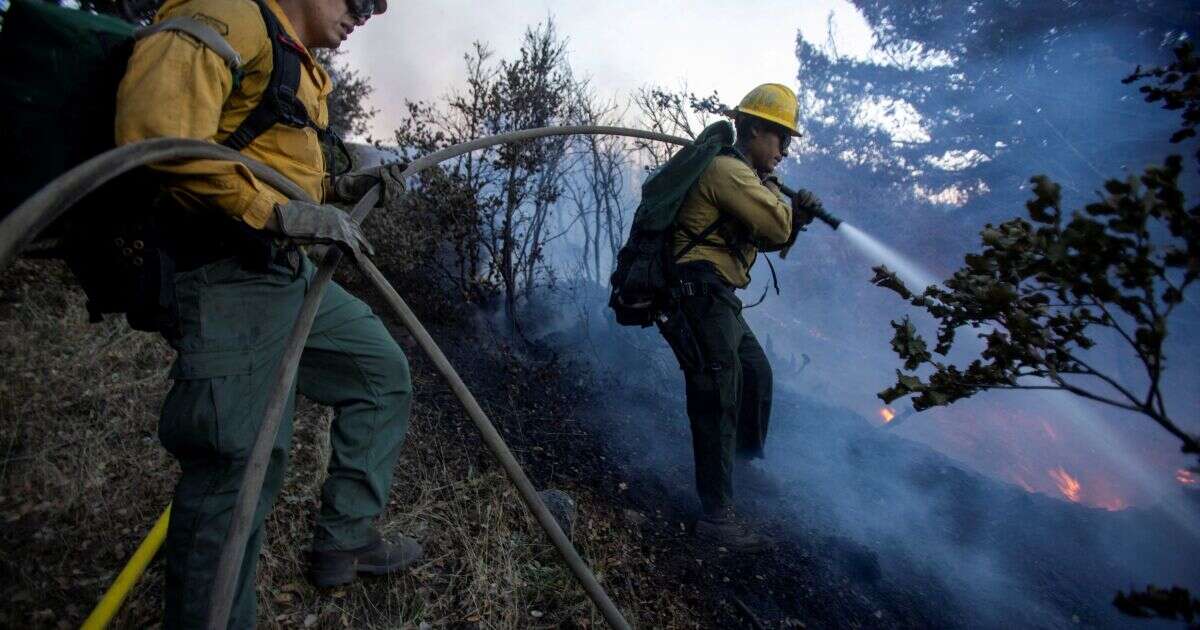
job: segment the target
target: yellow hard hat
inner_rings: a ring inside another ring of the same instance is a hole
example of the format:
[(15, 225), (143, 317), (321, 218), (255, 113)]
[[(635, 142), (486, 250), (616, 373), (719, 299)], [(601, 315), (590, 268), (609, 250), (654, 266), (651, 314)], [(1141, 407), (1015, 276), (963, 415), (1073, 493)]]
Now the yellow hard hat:
[(797, 136), (801, 135), (796, 123), (798, 111), (798, 101), (793, 91), (785, 85), (774, 83), (768, 83), (757, 86), (744, 97), (734, 111), (757, 117), (777, 124), (787, 128), (792, 135)]

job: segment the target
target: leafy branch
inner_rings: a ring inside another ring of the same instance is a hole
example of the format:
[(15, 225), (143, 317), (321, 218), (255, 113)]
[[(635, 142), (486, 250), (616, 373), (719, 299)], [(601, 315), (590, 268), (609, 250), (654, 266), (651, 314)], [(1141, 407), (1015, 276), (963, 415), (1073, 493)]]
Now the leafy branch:
[[(916, 295), (887, 267), (875, 267), (874, 284), (894, 291), (938, 321), (937, 341), (932, 351), (908, 317), (893, 322), (892, 348), (904, 362), (894, 385), (877, 394), (886, 403), (911, 395), (915, 410), (949, 404), (989, 389), (1058, 390), (1145, 415), (1182, 442), (1182, 451), (1200, 457), (1200, 437), (1183, 431), (1167, 410), (1161, 386), (1166, 363), (1163, 351), (1170, 318), (1200, 274), (1200, 205), (1185, 208), (1185, 196), (1179, 185), (1184, 160), (1173, 154), (1160, 166), (1148, 167), (1140, 177), (1107, 180), (1099, 200), (1066, 218), (1061, 208), (1061, 187), (1044, 176), (1032, 177), (1034, 197), (1025, 204), (1029, 219), (1017, 218), (981, 230), (982, 252), (965, 256), (965, 265), (940, 287), (933, 285)], [(1167, 66), (1144, 71), (1139, 67), (1124, 83), (1153, 78), (1158, 82), (1139, 88), (1148, 102), (1163, 102), (1165, 110), (1182, 110), (1182, 127), (1169, 138), (1173, 144), (1195, 137), (1200, 120), (1200, 64), (1189, 41), (1175, 48), (1176, 60)], [(1113, 603), (1124, 615), (1181, 619), (1192, 625), (1200, 614), (1200, 603), (1183, 588), (1159, 589), (1150, 585), (1145, 591), (1118, 592)], [(1108, 331), (1136, 356), (1146, 378), (1141, 388), (1098, 369), (1087, 356), (1097, 331)], [(944, 357), (952, 350), (958, 330), (967, 326), (979, 331), (986, 347), (964, 368), (934, 359), (934, 354)], [(929, 370), (929, 377), (923, 380), (917, 370)]]
[[(893, 322), (892, 348), (905, 363), (894, 384), (878, 394), (886, 402), (912, 395), (915, 410), (946, 405), (989, 389), (1059, 390), (1145, 415), (1182, 442), (1182, 451), (1200, 456), (1200, 437), (1182, 430), (1167, 408), (1161, 388), (1166, 363), (1163, 351), (1170, 318), (1200, 274), (1200, 204), (1187, 208), (1180, 182), (1184, 160), (1173, 154), (1161, 164), (1147, 168), (1139, 177), (1107, 180), (1099, 200), (1068, 216), (1061, 209), (1061, 187), (1044, 176), (1032, 177), (1034, 197), (1025, 204), (1029, 219), (1017, 218), (981, 230), (982, 251), (965, 256), (965, 265), (943, 284), (915, 294), (887, 267), (876, 267), (873, 283), (893, 291), (930, 314), (939, 324), (933, 350), (908, 318)], [(1141, 88), (1148, 102), (1163, 101), (1165, 109), (1183, 109), (1183, 129), (1171, 136), (1173, 144), (1193, 137), (1200, 118), (1200, 65), (1187, 42), (1176, 50), (1176, 61), (1165, 68), (1134, 72), (1125, 82), (1156, 77), (1158, 84)], [(1107, 330), (1135, 355), (1145, 377), (1143, 384), (1123, 381), (1097, 367), (1087, 354), (1101, 330)], [(960, 329), (970, 326), (986, 344), (977, 358), (964, 367), (933, 358), (950, 353)]]

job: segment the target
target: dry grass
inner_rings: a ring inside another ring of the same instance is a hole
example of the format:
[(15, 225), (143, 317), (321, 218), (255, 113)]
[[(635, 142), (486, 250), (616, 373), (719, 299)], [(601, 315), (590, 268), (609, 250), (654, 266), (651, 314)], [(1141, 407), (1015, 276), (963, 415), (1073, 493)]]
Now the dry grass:
[[(88, 325), (80, 292), (68, 287), (67, 272), (59, 265), (19, 262), (0, 276), (0, 459), (0, 627), (75, 627), (86, 616), (168, 501), (178, 467), (156, 442), (157, 409), (169, 384), (165, 377), (172, 353), (157, 336), (133, 332), (120, 320)], [(332, 414), (311, 404), (300, 404), (287, 483), (267, 523), (268, 539), (258, 566), (259, 619), (261, 627), (372, 628), (477, 627), (498, 628), (601, 627), (601, 620), (487, 454), (482, 454), (460, 409), (428, 372), (416, 369), (413, 423), (399, 464), (390, 505), (378, 524), (384, 532), (402, 532), (423, 539), (428, 559), (408, 575), (364, 581), (334, 591), (316, 591), (305, 582), (302, 571), (328, 449), (326, 434)], [(639, 534), (618, 519), (619, 510), (583, 487), (570, 488), (580, 508), (574, 539), (629, 620), (646, 627), (693, 627), (697, 622), (672, 602), (671, 593), (640, 577), (652, 566), (638, 560)], [(117, 618), (116, 627), (150, 627), (160, 618), (161, 561), (155, 561)]]

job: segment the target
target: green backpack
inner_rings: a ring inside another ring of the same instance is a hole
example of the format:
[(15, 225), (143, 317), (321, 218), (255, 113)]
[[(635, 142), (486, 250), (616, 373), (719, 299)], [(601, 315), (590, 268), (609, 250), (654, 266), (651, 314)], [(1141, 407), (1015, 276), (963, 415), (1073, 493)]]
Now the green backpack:
[(689, 243), (677, 254), (672, 254), (670, 244), (679, 210), (687, 194), (715, 158), (720, 155), (737, 155), (734, 143), (734, 130), (730, 121), (720, 121), (706, 127), (691, 145), (682, 148), (643, 184), (641, 201), (635, 213), (629, 237), (618, 253), (616, 267), (610, 278), (611, 291), (608, 305), (613, 311), (619, 324), (647, 327), (656, 322), (660, 314), (667, 310), (674, 299), (671, 290), (677, 283), (676, 261), (696, 246), (707, 242), (707, 238), (723, 224), (726, 215), (722, 214), (716, 221), (697, 234), (689, 234)]
[(188, 33), (222, 56), (238, 76), (241, 62), (233, 48), (211, 27), (190, 19), (173, 19), (142, 29), (116, 18), (62, 7), (42, 0), (13, 0), (0, 28), (0, 114), (6, 122), (0, 129), (0, 149), (12, 156), (18, 151), (21, 159), (10, 161), (0, 182), (0, 219), (56, 176), (114, 146), (115, 95), (136, 39), (163, 30), (178, 30)]
[(62, 8), (47, 2), (14, 0), (5, 15), (0, 35), (0, 114), (6, 122), (0, 128), (0, 150), (16, 159), (6, 160), (5, 172), (0, 180), (0, 210), (4, 215), (58, 175), (113, 146), (113, 123), (115, 112), (115, 87), (121, 79), (133, 40), (134, 27), (118, 19)]
[[(137, 39), (166, 29), (184, 32), (221, 56), (230, 68), (236, 89), (240, 83), (242, 63), (236, 52), (212, 27), (188, 17), (174, 17), (141, 29), (115, 18), (66, 8), (42, 0), (13, 0), (0, 28), (0, 141), (0, 151), (10, 158), (0, 181), (0, 220), (51, 180), (88, 159), (114, 147), (116, 92)], [(135, 171), (103, 186), (49, 227), (34, 246), (34, 256), (65, 259), (87, 296), (90, 320), (99, 321), (106, 313), (124, 313), (133, 329), (163, 331), (172, 321), (174, 267), (163, 218), (154, 216), (159, 184), (147, 171)], [(223, 144), (240, 151), (273, 125), (311, 126), (326, 138), (325, 130), (317, 128), (295, 96), (301, 73), (299, 46), (287, 38), (282, 25), (261, 0), (256, 0), (272, 43), (273, 71), (261, 101)]]

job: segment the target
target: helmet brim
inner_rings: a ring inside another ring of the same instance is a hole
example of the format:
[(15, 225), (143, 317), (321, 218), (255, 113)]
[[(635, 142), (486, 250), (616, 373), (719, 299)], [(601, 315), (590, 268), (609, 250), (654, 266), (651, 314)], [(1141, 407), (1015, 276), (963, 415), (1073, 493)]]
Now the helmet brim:
[(802, 137), (803, 134), (799, 130), (795, 123), (790, 121), (763, 113), (755, 111), (745, 110), (739, 106), (725, 111), (726, 116), (734, 117), (741, 115), (751, 116), (765, 121), (770, 122), (783, 128), (793, 137)]

